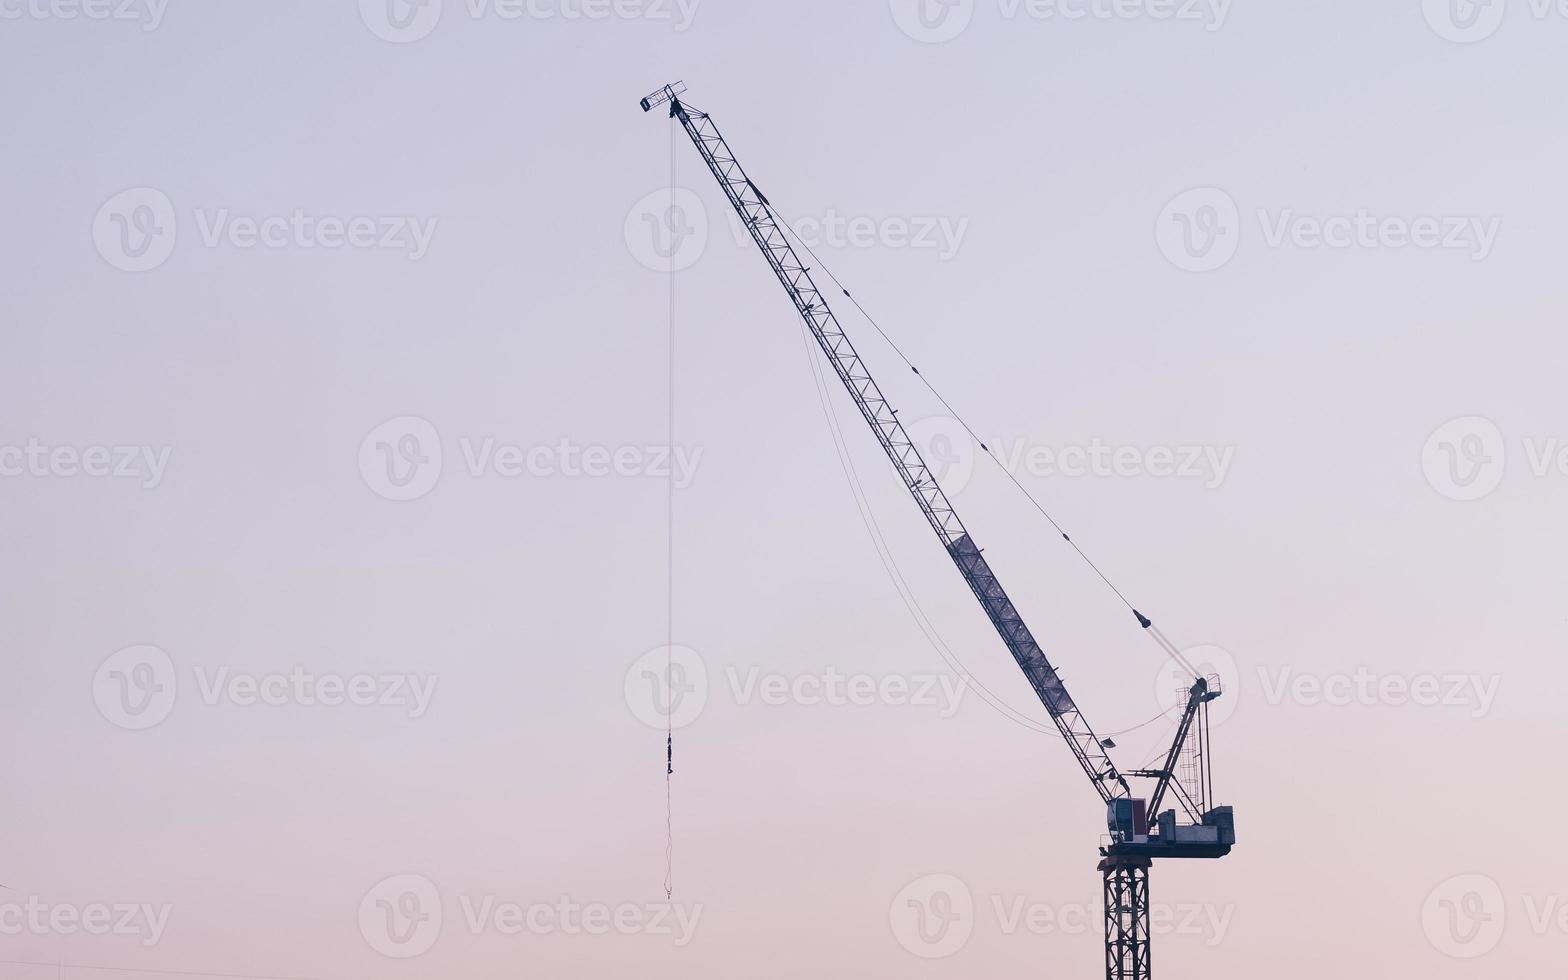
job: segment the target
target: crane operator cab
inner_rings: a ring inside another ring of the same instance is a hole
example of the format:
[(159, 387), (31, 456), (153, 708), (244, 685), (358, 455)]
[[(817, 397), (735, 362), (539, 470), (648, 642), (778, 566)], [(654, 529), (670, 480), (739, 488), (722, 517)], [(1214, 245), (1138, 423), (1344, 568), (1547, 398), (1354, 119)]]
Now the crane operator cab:
[(1108, 856), (1130, 856), (1154, 858), (1219, 858), (1228, 854), (1236, 842), (1233, 808), (1229, 806), (1217, 807), (1203, 814), (1200, 823), (1193, 825), (1178, 824), (1176, 810), (1168, 810), (1158, 815), (1151, 828), (1147, 812), (1148, 800), (1119, 798), (1109, 804), (1108, 821), (1112, 842), (1105, 850)]
[[(1212, 787), (1209, 763), (1208, 705), (1223, 694), (1218, 677), (1197, 677), (1188, 694), (1187, 703), (1175, 739), (1160, 769), (1134, 771), (1129, 775), (1158, 781), (1151, 799), (1117, 797), (1108, 802), (1108, 824), (1112, 842), (1102, 849), (1107, 857), (1172, 858), (1219, 858), (1228, 854), (1236, 842), (1233, 807), (1211, 805)], [(1178, 809), (1160, 809), (1169, 791), (1177, 802), (1185, 822), (1178, 822)]]

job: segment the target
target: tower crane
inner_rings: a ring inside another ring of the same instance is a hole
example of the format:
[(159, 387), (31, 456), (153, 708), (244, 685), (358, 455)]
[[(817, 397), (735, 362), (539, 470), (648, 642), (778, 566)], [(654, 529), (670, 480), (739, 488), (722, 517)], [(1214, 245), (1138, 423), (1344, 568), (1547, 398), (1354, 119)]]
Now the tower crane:
[[(1208, 705), (1222, 694), (1216, 678), (1196, 676), (1187, 695), (1174, 740), (1159, 769), (1121, 772), (1108, 755), (1115, 742), (1098, 737), (1016, 608), (848, 336), (789, 239), (772, 204), (748, 176), (709, 115), (685, 103), (683, 83), (671, 83), (640, 101), (645, 113), (661, 106), (683, 128), (769, 265), (924, 516), (1050, 716), (1052, 722), (1107, 810), (1108, 835), (1100, 848), (1104, 906), (1106, 980), (1147, 980), (1151, 976), (1149, 870), (1158, 859), (1217, 859), (1228, 854), (1235, 843), (1233, 808), (1213, 805), (1209, 754)], [(1154, 788), (1148, 797), (1136, 796), (1127, 778), (1153, 779)], [(1153, 623), (1134, 609), (1140, 627), (1149, 630)], [(1180, 808), (1159, 809), (1170, 795)]]

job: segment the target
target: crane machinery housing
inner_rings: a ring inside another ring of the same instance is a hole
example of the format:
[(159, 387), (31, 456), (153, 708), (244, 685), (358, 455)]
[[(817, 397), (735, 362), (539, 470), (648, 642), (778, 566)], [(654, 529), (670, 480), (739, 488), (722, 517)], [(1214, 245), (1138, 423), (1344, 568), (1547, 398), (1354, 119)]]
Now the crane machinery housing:
[[(1146, 980), (1151, 976), (1149, 872), (1153, 861), (1163, 859), (1218, 859), (1228, 854), (1236, 842), (1233, 809), (1213, 804), (1209, 750), (1208, 705), (1222, 694), (1217, 679), (1195, 675), (1178, 722), (1177, 734), (1159, 769), (1121, 772), (1107, 754), (1115, 743), (1097, 736), (1020, 615), (830, 307), (790, 240), (773, 205), (749, 178), (709, 115), (682, 101), (686, 86), (675, 82), (640, 100), (644, 112), (663, 106), (686, 133), (751, 236), (926, 519), (1049, 714), (1055, 726), (1107, 810), (1108, 837), (1100, 847), (1104, 900), (1106, 980)], [(1154, 780), (1154, 788), (1146, 798), (1134, 794), (1127, 777)], [(1150, 630), (1153, 622), (1133, 609), (1141, 628)], [(1176, 805), (1162, 811), (1168, 797)]]

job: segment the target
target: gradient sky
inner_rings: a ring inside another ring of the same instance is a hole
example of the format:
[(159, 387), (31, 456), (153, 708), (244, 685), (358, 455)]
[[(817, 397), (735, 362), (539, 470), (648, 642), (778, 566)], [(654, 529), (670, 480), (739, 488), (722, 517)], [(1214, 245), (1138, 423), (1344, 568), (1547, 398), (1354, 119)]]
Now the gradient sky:
[[(4, 110), (0, 460), (4, 658), (0, 977), (200, 974), (309, 978), (1093, 977), (1100, 973), (1097, 855), (1104, 814), (1005, 653), (842, 394), (829, 393), (895, 567), (959, 662), (1003, 702), (828, 704), (746, 698), (747, 677), (955, 681), (890, 582), (842, 472), (794, 313), (688, 143), (636, 100), (676, 78), (717, 121), (757, 183), (992, 447), (1036, 454), (1134, 448), (1126, 473), (1025, 470), (1019, 477), (1171, 638), (1212, 658), (1229, 688), (1214, 736), (1217, 792), (1236, 807), (1240, 845), (1226, 861), (1156, 868), (1154, 901), (1176, 921), (1155, 949), (1162, 976), (1508, 980), (1562, 969), (1565, 859), (1528, 838), (1565, 800), (1547, 779), (1561, 769), (1565, 558), (1565, 256), (1564, 15), (1523, 0), (1195, 4), (973, 1), (918, 11), (906, 1), (445, 3), (442, 13), (353, 0), (85, 5), (132, 18), (86, 18), (69, 0), (0, 0)], [(1094, 725), (1115, 733), (1156, 717), (1173, 683), (1126, 611), (990, 465), (868, 326), (845, 311), (845, 328), (958, 484), (953, 499)], [(676, 496), (673, 637), (706, 672), (706, 706), (676, 736), (674, 902), (701, 919), (685, 945), (649, 924), (665, 875), (664, 733), (644, 723), (637, 679), (666, 643), (666, 420), (670, 310), (674, 310), (677, 443), (695, 467)], [(290, 687), (273, 706), (203, 684), (294, 676), (435, 683), (427, 703), (312, 705)], [(526, 911), (568, 902), (633, 909), (633, 934), (574, 935), (539, 918), (515, 935), (465, 917), (488, 898)], [(428, 952), (396, 960), (378, 950), (376, 915), (432, 885), (445, 921)], [(907, 888), (974, 903), (945, 958), (907, 948)], [(114, 699), (148, 677), (170, 697), (147, 728)], [(670, 218), (687, 231), (673, 288), (651, 237)], [(1162, 723), (1118, 739), (1124, 767), (1141, 764), (1170, 733)], [(1226, 460), (1224, 471), (1158, 474), (1165, 451)], [(133, 929), (94, 936), (72, 922), (102, 905)], [(1439, 704), (1405, 704), (1404, 687), (1434, 685)], [(1351, 229), (1345, 248), (1317, 244), (1317, 227)], [(388, 477), (423, 455), (422, 482)], [(1411, 243), (1428, 226), (1455, 248)], [(29, 926), (27, 904), (64, 912)], [(1053, 927), (1012, 926), (1021, 907)]]

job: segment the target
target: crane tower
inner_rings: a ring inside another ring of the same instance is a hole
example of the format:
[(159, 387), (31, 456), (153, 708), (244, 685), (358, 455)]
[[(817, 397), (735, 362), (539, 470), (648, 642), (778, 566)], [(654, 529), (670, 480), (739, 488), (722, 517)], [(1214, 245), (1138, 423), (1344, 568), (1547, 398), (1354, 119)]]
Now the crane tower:
[[(663, 106), (685, 131), (787, 294), (916, 503), (1045, 708), (1052, 721), (1107, 810), (1108, 838), (1099, 849), (1104, 895), (1106, 980), (1148, 980), (1151, 976), (1149, 870), (1156, 859), (1218, 859), (1228, 854), (1235, 843), (1233, 808), (1214, 805), (1209, 760), (1208, 705), (1222, 694), (1216, 679), (1194, 676), (1173, 742), (1159, 769), (1121, 772), (1108, 756), (1113, 743), (1097, 736), (1004, 589), (875, 380), (792, 245), (772, 204), (749, 178), (709, 115), (682, 101), (686, 86), (675, 82), (640, 100), (644, 112)], [(1146, 798), (1134, 794), (1127, 777), (1154, 780), (1154, 789)], [(1142, 629), (1151, 629), (1151, 621), (1134, 610)], [(1176, 805), (1162, 811), (1168, 797)]]

